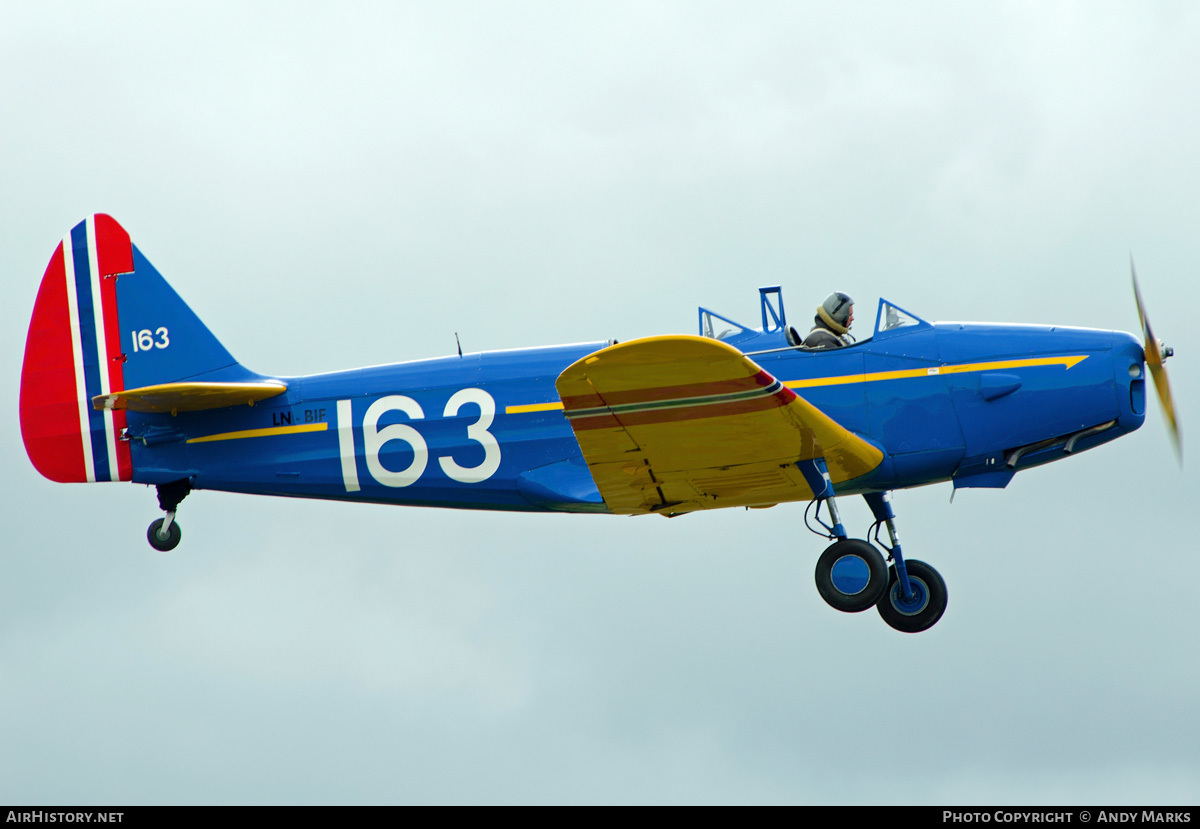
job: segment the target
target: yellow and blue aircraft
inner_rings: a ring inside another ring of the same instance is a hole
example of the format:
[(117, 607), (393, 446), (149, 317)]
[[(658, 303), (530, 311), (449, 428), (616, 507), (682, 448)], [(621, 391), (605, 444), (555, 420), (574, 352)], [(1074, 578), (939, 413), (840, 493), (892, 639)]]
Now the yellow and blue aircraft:
[[(853, 613), (875, 607), (890, 627), (910, 633), (935, 625), (947, 606), (947, 588), (934, 567), (902, 556), (889, 492), (941, 481), (960, 487), (1005, 487), (1017, 471), (1068, 457), (1136, 430), (1144, 421), (1146, 367), (1153, 376), (1178, 449), (1178, 431), (1162, 361), (1172, 352), (1153, 337), (1138, 295), (1143, 335), (1083, 328), (928, 322), (887, 300), (880, 300), (872, 337), (840, 349), (808, 351), (786, 319), (780, 288), (760, 288), (761, 328), (752, 329), (701, 307), (698, 336), (677, 335), (470, 354), (299, 377), (259, 375), (238, 363), (164, 280), (114, 219), (99, 213), (74, 226), (55, 251), (40, 285), (27, 338), (20, 393), (20, 421), (27, 454), (40, 473), (59, 482), (129, 481), (155, 486), (164, 516), (151, 523), (146, 537), (156, 550), (171, 550), (181, 540), (178, 505), (194, 489), (434, 507), (677, 516), (700, 510), (806, 501), (821, 534), (832, 540), (815, 567), (818, 592), (835, 609)], [(838, 515), (837, 497), (863, 495), (876, 519), (865, 540), (849, 538)]]

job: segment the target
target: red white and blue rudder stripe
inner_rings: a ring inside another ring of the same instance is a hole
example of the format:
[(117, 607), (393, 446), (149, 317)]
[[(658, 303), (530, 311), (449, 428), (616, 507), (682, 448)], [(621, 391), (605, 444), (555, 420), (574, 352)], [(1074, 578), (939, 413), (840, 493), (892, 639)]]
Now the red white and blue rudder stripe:
[(90, 402), (94, 396), (125, 390), (116, 284), (118, 275), (134, 271), (131, 239), (125, 230), (110, 216), (98, 213), (75, 226), (58, 245), (43, 277), (28, 330), (22, 373), (19, 409), (22, 434), (27, 453), (41, 475), (60, 482), (127, 481), (133, 477), (129, 443), (124, 438), (126, 412), (119, 410), (96, 410)]

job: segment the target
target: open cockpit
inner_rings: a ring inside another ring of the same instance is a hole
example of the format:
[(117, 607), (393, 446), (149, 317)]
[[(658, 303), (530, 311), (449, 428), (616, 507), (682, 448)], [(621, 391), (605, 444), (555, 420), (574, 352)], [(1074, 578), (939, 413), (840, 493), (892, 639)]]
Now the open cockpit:
[[(788, 324), (780, 286), (760, 287), (761, 328), (752, 328), (704, 307), (698, 308), (699, 336), (726, 342), (747, 354), (786, 350), (811, 351), (817, 353), (831, 349), (809, 349), (802, 345), (808, 325), (798, 328)], [(849, 347), (861, 345), (881, 337), (893, 336), (930, 327), (929, 323), (914, 314), (881, 297), (878, 305), (874, 329), (871, 336), (852, 343)]]

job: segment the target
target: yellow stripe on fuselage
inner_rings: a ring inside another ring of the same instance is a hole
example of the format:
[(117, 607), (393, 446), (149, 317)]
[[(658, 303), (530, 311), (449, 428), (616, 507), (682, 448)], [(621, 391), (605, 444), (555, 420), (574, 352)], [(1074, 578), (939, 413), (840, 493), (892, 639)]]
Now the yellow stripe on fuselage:
[(563, 409), (563, 405), (560, 401), (551, 403), (527, 404), (507, 406), (505, 410), (506, 414), (513, 414), (549, 411), (558, 411)]
[[(791, 389), (819, 387), (953, 374), (1044, 366), (1061, 365), (1068, 370), (1086, 359), (1088, 355), (1063, 356), (982, 362), (890, 371), (784, 381), (783, 385)], [(506, 414), (530, 413), (563, 410), (562, 402), (514, 405), (505, 407)]]
[(972, 363), (851, 375), (788, 381), (783, 382), (786, 387), (794, 389), (911, 378), (966, 373), (990, 370), (997, 370), (1054, 365), (1062, 365), (1068, 370), (1087, 358), (1087, 354), (1070, 356), (1038, 358)]
[(188, 439), (186, 443), (195, 443), (242, 439), (260, 437), (325, 431), (329, 428), (327, 422), (316, 423), (277, 427), (244, 430), (221, 433)]

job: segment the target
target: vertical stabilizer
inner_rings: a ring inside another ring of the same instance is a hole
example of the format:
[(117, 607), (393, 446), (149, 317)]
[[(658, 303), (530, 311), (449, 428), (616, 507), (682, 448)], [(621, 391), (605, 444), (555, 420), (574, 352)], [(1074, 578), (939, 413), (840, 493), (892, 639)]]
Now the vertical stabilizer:
[(123, 410), (95, 409), (93, 398), (148, 385), (199, 378), (227, 380), (257, 377), (241, 368), (133, 244), (128, 234), (112, 217), (99, 213), (77, 224), (58, 245), (42, 278), (28, 332), (22, 371), (19, 410), (22, 435), (30, 459), (43, 476), (59, 482), (129, 481), (133, 472), (129, 445), (124, 436), (127, 415)]

